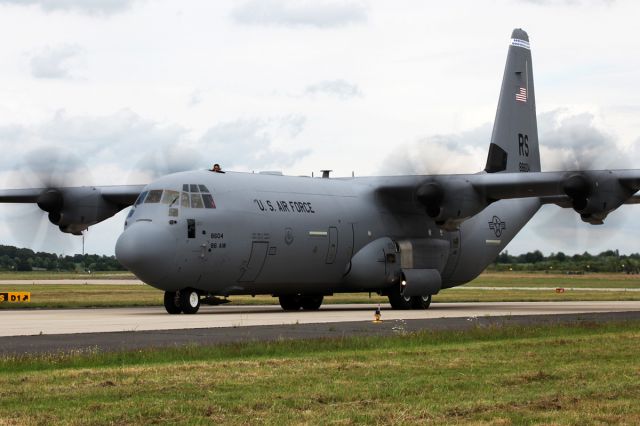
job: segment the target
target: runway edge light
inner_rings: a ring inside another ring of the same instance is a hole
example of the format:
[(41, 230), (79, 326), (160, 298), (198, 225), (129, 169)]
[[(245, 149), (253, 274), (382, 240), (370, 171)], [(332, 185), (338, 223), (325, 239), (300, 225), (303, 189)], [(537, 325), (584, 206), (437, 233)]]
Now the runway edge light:
[(379, 303), (374, 314), (374, 320), (371, 322), (376, 323), (381, 323), (383, 322), (381, 318), (381, 308)]

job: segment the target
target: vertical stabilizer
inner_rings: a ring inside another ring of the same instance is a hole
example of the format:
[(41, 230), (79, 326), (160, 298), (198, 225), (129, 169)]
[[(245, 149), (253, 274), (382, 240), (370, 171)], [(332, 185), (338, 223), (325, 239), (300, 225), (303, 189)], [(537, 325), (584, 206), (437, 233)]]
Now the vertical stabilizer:
[(521, 29), (515, 29), (512, 33), (494, 125), (487, 163), (485, 170), (489, 173), (502, 172), (536, 172), (541, 170), (539, 152), (534, 88), (530, 47), (527, 33)]

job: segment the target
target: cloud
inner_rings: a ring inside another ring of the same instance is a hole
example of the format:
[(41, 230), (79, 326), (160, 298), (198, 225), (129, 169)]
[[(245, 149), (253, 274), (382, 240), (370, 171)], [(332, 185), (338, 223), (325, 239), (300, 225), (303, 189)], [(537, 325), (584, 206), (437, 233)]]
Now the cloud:
[[(538, 119), (539, 138), (541, 154), (542, 171), (589, 169), (623, 168), (632, 166), (635, 155), (633, 149), (622, 146), (616, 138), (598, 126), (596, 116), (590, 113), (571, 113), (565, 109), (559, 109), (539, 114)], [(393, 174), (430, 174), (453, 173), (474, 173), (484, 169), (488, 150), (492, 127), (490, 122), (476, 128), (456, 134), (433, 135), (421, 138), (415, 142), (401, 145), (391, 153), (385, 163), (385, 168)]]
[(211, 127), (201, 136), (195, 136), (187, 129), (178, 125), (161, 123), (147, 119), (129, 110), (122, 110), (109, 115), (97, 116), (70, 115), (63, 110), (55, 113), (49, 121), (31, 125), (0, 125), (0, 145), (13, 147), (12, 155), (0, 157), (0, 174), (5, 178), (4, 187), (37, 186), (54, 174), (57, 180), (76, 185), (93, 183), (102, 184), (142, 183), (167, 173), (209, 167), (215, 162), (223, 163), (226, 169), (246, 170), (289, 167), (311, 151), (304, 149), (292, 149), (304, 128), (306, 120), (301, 116), (288, 116), (263, 119), (254, 118), (219, 123)]
[(307, 149), (277, 149), (275, 141), (292, 141), (302, 132), (305, 122), (304, 116), (288, 116), (283, 118), (271, 119), (243, 119), (219, 124), (209, 129), (197, 143), (203, 152), (208, 154), (211, 163), (219, 163), (226, 168), (237, 166), (262, 169), (273, 167), (287, 168), (311, 152)]
[[(13, 147), (12, 156), (0, 157), (0, 171), (9, 181), (4, 185), (36, 185), (35, 181), (42, 180), (39, 175), (43, 170), (46, 176), (51, 168), (61, 180), (75, 184), (84, 184), (91, 183), (89, 178), (82, 179), (83, 170), (76, 167), (78, 157), (83, 165), (91, 171), (109, 164), (117, 165), (120, 173), (107, 176), (98, 176), (93, 172), (97, 184), (124, 183), (121, 176), (132, 169), (142, 154), (178, 143), (186, 136), (187, 130), (179, 126), (162, 124), (142, 117), (129, 110), (122, 110), (110, 115), (98, 116), (70, 116), (65, 110), (59, 110), (47, 121), (30, 125), (17, 125), (13, 124), (0, 126), (0, 145)], [(36, 172), (36, 179), (24, 178), (22, 170)]]
[(306, 87), (305, 94), (313, 95), (322, 94), (336, 97), (342, 100), (356, 97), (360, 97), (363, 95), (358, 86), (341, 79), (337, 79), (335, 80), (326, 80)]
[(73, 45), (64, 45), (56, 47), (47, 47), (35, 53), (30, 60), (30, 67), (32, 76), (36, 78), (49, 79), (71, 79), (75, 77), (71, 69), (78, 66), (83, 59), (84, 55), (84, 51), (81, 47)]
[(570, 6), (583, 5), (588, 6), (602, 4), (608, 5), (612, 5), (616, 0), (517, 0), (520, 2), (526, 3), (530, 3), (542, 6)]
[(615, 137), (596, 125), (596, 116), (590, 113), (581, 113), (573, 114), (565, 109), (558, 109), (538, 115), (539, 139), (541, 146), (541, 159), (543, 170), (569, 170), (590, 169), (623, 168), (631, 166), (630, 159), (630, 151), (619, 144)]
[(187, 103), (189, 107), (194, 107), (201, 103), (204, 99), (203, 92), (200, 90), (194, 90), (190, 95)]
[(0, 0), (0, 5), (31, 6), (36, 6), (47, 12), (76, 12), (91, 15), (104, 16), (119, 13), (127, 10), (138, 0)]
[(295, 27), (302, 26), (321, 28), (332, 28), (341, 27), (355, 23), (361, 23), (367, 21), (367, 9), (361, 2), (350, 0), (308, 0), (304, 1), (288, 0), (248, 0), (236, 7), (232, 12), (232, 18), (238, 23), (248, 25)]
[(480, 170), (484, 169), (492, 127), (488, 123), (474, 129), (456, 134), (435, 135), (421, 138), (417, 142), (402, 144), (392, 151), (381, 170), (387, 170), (389, 174), (438, 174), (461, 173), (474, 173)]

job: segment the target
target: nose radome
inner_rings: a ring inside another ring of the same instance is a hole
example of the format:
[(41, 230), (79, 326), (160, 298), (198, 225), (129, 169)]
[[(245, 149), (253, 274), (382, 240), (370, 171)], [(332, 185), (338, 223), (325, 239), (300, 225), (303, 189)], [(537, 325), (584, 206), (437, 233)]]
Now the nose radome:
[(166, 228), (154, 223), (141, 221), (131, 225), (121, 234), (117, 241), (115, 250), (118, 261), (139, 278), (149, 284), (159, 284), (173, 270), (177, 240)]

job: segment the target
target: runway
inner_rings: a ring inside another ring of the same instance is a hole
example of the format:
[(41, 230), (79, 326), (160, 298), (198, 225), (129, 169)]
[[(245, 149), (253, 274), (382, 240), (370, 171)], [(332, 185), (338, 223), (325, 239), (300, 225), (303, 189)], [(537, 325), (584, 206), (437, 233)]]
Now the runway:
[[(162, 307), (130, 308), (77, 309), (42, 310), (36, 309), (6, 310), (0, 312), (0, 336), (49, 335), (87, 333), (214, 328), (238, 328), (251, 326), (306, 324), (317, 324), (372, 321), (376, 304), (346, 304), (342, 305), (323, 305), (319, 311), (284, 312), (277, 305), (243, 306), (203, 306), (196, 315), (168, 315)], [(382, 318), (387, 321), (444, 318), (473, 318), (489, 316), (508, 316), (640, 311), (640, 301), (593, 301), (589, 302), (503, 302), (481, 303), (434, 303), (429, 310), (391, 310), (388, 305), (382, 305)]]

